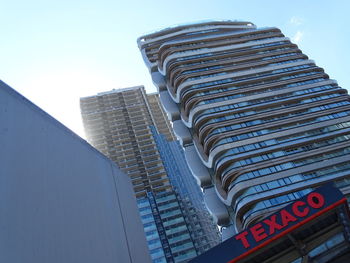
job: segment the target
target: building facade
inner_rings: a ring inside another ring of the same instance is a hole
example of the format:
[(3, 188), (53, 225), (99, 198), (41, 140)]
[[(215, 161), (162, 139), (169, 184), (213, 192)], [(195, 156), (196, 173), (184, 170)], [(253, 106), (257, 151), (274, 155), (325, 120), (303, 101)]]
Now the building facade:
[(27, 262), (74, 263), (79, 262), (92, 263), (96, 262), (113, 263), (117, 262), (134, 263), (151, 262), (130, 179), (111, 161), (66, 127), (4, 83), (0, 81), (0, 188), (0, 241), (1, 245), (0, 262), (22, 263)]
[(139, 198), (137, 199), (141, 217), (141, 221), (143, 222), (146, 237), (153, 262), (185, 262), (192, 258), (196, 257), (198, 254), (192, 238), (190, 230), (180, 205), (180, 201), (174, 191), (168, 191), (162, 193), (154, 194), (151, 192), (147, 192), (147, 198)]
[[(153, 262), (183, 262), (203, 252), (219, 242), (219, 236), (212, 235), (213, 240), (209, 237), (203, 237), (202, 230), (197, 227), (193, 227), (195, 218), (191, 218), (187, 213), (185, 208), (191, 209), (192, 204), (187, 201), (171, 185), (167, 169), (164, 166), (164, 154), (161, 155), (154, 136), (164, 136), (163, 145), (175, 139), (169, 121), (165, 118), (165, 114), (160, 107), (158, 95), (154, 94), (147, 95), (142, 86), (123, 89), (101, 93), (97, 95), (81, 99), (81, 108), (84, 125), (88, 140), (91, 144), (118, 164), (120, 168), (128, 174), (133, 182), (135, 194), (138, 200), (139, 209), (151, 255)], [(212, 231), (216, 232), (215, 225), (211, 223)], [(173, 174), (178, 177), (183, 174)], [(211, 218), (206, 215), (205, 219)]]
[(203, 195), (191, 172), (186, 164), (186, 160), (181, 146), (178, 141), (168, 141), (164, 135), (160, 134), (153, 130), (154, 137), (164, 165), (172, 185), (175, 191), (179, 196), (181, 200), (181, 205), (184, 212), (186, 221), (188, 224), (196, 248), (199, 253), (200, 254), (221, 242), (221, 238), (218, 229), (215, 225), (211, 216), (205, 206), (204, 202)]
[(153, 123), (146, 100), (147, 100), (143, 86), (132, 88), (128, 88), (99, 94), (81, 99), (81, 110), (84, 127), (88, 142), (116, 163), (131, 178), (136, 197), (143, 197), (147, 196), (147, 192), (151, 192), (155, 193), (167, 191), (172, 189), (167, 175), (152, 135), (152, 132), (150, 127)]
[(350, 170), (349, 152), (350, 148), (350, 103), (347, 91), (343, 89), (310, 59), (277, 28), (258, 28), (250, 22), (218, 21), (172, 27), (138, 38), (138, 44), (153, 81), (159, 91), (161, 101), (185, 150), (187, 162), (194, 176), (203, 188), (206, 204), (220, 226), (224, 226), (224, 235), (231, 235), (246, 228), (294, 200), (308, 193), (316, 187), (332, 180), (345, 194), (349, 194)]

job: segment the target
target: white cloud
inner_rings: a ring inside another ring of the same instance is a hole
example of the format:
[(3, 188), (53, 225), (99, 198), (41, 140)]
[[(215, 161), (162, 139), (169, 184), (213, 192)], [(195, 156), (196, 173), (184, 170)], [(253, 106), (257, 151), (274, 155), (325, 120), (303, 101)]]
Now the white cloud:
[(297, 31), (295, 35), (293, 36), (292, 41), (293, 42), (297, 44), (300, 43), (304, 34), (302, 31)]
[(291, 18), (289, 22), (290, 22), (290, 24), (298, 26), (302, 24), (303, 23), (303, 19), (299, 17), (294, 16), (294, 17)]

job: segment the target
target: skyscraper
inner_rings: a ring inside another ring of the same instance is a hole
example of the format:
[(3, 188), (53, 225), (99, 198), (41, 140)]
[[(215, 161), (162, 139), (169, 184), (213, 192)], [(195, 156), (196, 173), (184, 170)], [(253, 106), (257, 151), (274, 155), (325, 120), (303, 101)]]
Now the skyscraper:
[(204, 190), (206, 204), (218, 223), (231, 235), (255, 223), (290, 202), (309, 192), (317, 186), (332, 180), (345, 194), (349, 194), (350, 103), (347, 91), (339, 87), (336, 81), (329, 78), (327, 74), (303, 53), (276, 27), (258, 28), (250, 22), (224, 21), (217, 21), (178, 26), (166, 29), (140, 37), (138, 43), (143, 58), (159, 91), (161, 101), (185, 150), (186, 159), (193, 174)]
[[(196, 220), (190, 218), (185, 209), (190, 207), (180, 194), (174, 190), (171, 184), (154, 136), (164, 136), (165, 144), (175, 138), (171, 130), (170, 124), (160, 106), (157, 94), (146, 95), (143, 85), (103, 93), (81, 99), (81, 108), (85, 130), (89, 142), (99, 150), (119, 165), (122, 170), (129, 175), (132, 181), (138, 202), (141, 217), (144, 227), (149, 248), (153, 262), (182, 262), (194, 257), (218, 243), (218, 235), (214, 236), (214, 240), (208, 238), (208, 230), (200, 234), (201, 229), (191, 228), (202, 221), (197, 216), (197, 222), (192, 224)], [(211, 223), (214, 233), (215, 226)]]
[(88, 141), (96, 148), (107, 156), (119, 166), (131, 179), (133, 184), (136, 197), (146, 197), (148, 191), (155, 193), (171, 190), (171, 187), (153, 138), (150, 126), (153, 125), (152, 117), (149, 112), (146, 95), (143, 86), (128, 88), (101, 93), (95, 96), (86, 97), (81, 99), (81, 109), (84, 127)]
[(178, 141), (168, 141), (164, 135), (157, 133), (155, 129), (153, 129), (155, 141), (163, 162), (165, 168), (170, 180), (171, 184), (181, 200), (180, 204), (184, 212), (186, 223), (187, 221), (196, 248), (199, 254), (220, 243), (221, 239), (217, 228), (214, 224), (213, 220), (205, 206), (202, 193), (190, 171), (186, 163), (183, 151)]

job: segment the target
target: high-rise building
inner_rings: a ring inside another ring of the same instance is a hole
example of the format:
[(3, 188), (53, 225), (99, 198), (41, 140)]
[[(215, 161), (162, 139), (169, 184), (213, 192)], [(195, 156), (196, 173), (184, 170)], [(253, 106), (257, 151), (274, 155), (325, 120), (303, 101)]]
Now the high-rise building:
[(151, 94), (147, 94), (151, 116), (155, 125), (151, 127), (152, 134), (170, 182), (180, 201), (179, 203), (183, 211), (184, 217), (188, 225), (193, 242), (198, 254), (200, 254), (212, 247), (220, 243), (221, 237), (217, 227), (214, 223), (212, 218), (204, 204), (203, 194), (200, 189), (187, 165), (182, 147), (176, 139), (169, 121), (160, 103), (158, 92)]
[(350, 163), (349, 159), (350, 143), (350, 101), (346, 90), (340, 88), (335, 80), (330, 79), (326, 73), (304, 54), (277, 28), (272, 27), (258, 28), (251, 22), (217, 21), (171, 27), (139, 38), (138, 44), (145, 62), (158, 89), (161, 101), (185, 150), (187, 162), (193, 174), (204, 190), (206, 204), (220, 226), (226, 226), (224, 233), (231, 235), (246, 228), (294, 200), (304, 195), (325, 182), (332, 181), (347, 195), (350, 191)]
[(185, 262), (198, 255), (197, 250), (191, 237), (189, 226), (186, 221), (181, 206), (180, 201), (174, 191), (168, 191), (160, 193), (154, 194), (151, 192), (147, 192), (147, 197), (139, 198), (137, 200), (141, 217), (141, 220), (143, 224), (152, 260), (156, 263), (159, 262)]
[[(89, 142), (116, 163), (126, 173), (130, 176), (138, 202), (141, 217), (144, 227), (149, 248), (153, 262), (183, 262), (203, 252), (219, 242), (214, 223), (207, 225), (206, 237), (202, 229), (192, 227), (193, 225), (198, 225), (199, 218), (191, 218), (185, 209), (190, 209), (191, 205), (183, 199), (179, 191), (174, 191), (163, 163), (162, 157), (155, 140), (155, 136), (165, 136), (166, 140), (173, 141), (175, 137), (172, 133), (170, 123), (160, 106), (157, 94), (146, 95), (143, 85), (129, 88), (110, 91), (81, 99), (81, 110), (86, 134)], [(215, 235), (209, 234), (210, 225)], [(182, 176), (180, 173), (175, 176)]]
[(131, 179), (133, 184), (136, 197), (146, 197), (148, 192), (156, 193), (171, 190), (171, 186), (152, 135), (151, 126), (153, 123), (143, 86), (136, 87), (116, 90), (108, 92), (100, 93), (95, 96), (86, 97), (81, 99), (81, 110), (84, 127), (88, 142), (116, 163)]
[(220, 243), (221, 239), (218, 229), (204, 204), (203, 194), (187, 166), (183, 150), (178, 141), (168, 141), (164, 135), (159, 133), (153, 128), (153, 134), (165, 168), (171, 183), (175, 191), (181, 200), (180, 204), (183, 211), (196, 249), (200, 254)]

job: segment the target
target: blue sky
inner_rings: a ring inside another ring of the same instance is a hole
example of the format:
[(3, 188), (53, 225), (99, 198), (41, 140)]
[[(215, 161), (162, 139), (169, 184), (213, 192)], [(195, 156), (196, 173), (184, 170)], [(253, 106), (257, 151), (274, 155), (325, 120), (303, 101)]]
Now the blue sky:
[(84, 136), (80, 117), (79, 98), (112, 89), (138, 85), (145, 85), (147, 92), (155, 91), (146, 68), (137, 47), (136, 40), (138, 36), (172, 25), (211, 19), (222, 19), (251, 21), (259, 27), (270, 26), (279, 27), (285, 35), (297, 43), (302, 50), (344, 88), (350, 89), (349, 51), (350, 35), (348, 20), (350, 8), (350, 1), (346, 0), (245, 0), (241, 1), (231, 0), (186, 0), (169, 1), (149, 0), (145, 1), (95, 0), (62, 0), (58, 1), (46, 0), (0, 0), (0, 31), (1, 35), (0, 48), (0, 78), (81, 136)]

